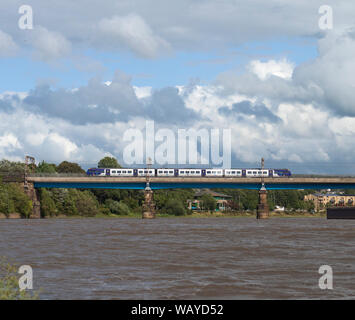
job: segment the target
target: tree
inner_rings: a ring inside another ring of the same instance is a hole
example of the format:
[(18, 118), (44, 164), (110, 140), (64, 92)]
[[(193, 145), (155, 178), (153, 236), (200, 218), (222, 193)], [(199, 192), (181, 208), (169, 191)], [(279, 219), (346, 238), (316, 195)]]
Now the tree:
[(168, 200), (164, 208), (165, 213), (171, 215), (181, 216), (186, 214), (186, 210), (182, 202), (176, 199), (172, 199)]
[(65, 161), (63, 161), (58, 165), (57, 170), (58, 173), (85, 173), (85, 172), (77, 163), (73, 163)]
[(9, 184), (8, 189), (9, 198), (13, 201), (14, 205), (14, 208), (15, 212), (20, 213), (22, 217), (27, 218), (29, 217), (32, 211), (33, 207), (32, 201), (30, 199), (24, 192), (21, 188), (19, 184), (11, 183), (13, 184)]
[(98, 168), (122, 168), (120, 164), (118, 162), (114, 157), (104, 157), (104, 158), (100, 160), (98, 164)]
[(109, 199), (105, 202), (105, 206), (111, 211), (111, 213), (118, 215), (128, 215), (130, 214), (130, 210), (128, 206), (122, 201), (119, 202), (111, 199)]
[(4, 159), (0, 161), (0, 172), (20, 173), (23, 174), (25, 170), (25, 164), (21, 162), (13, 162)]
[(56, 166), (55, 164), (51, 164), (44, 161), (40, 162), (42, 163), (39, 163), (36, 169), (36, 172), (39, 173), (49, 173), (51, 174), (56, 173)]
[(98, 202), (94, 195), (89, 191), (88, 190), (84, 191), (72, 190), (77, 192), (73, 193), (75, 192), (70, 192), (70, 196), (74, 198), (75, 204), (76, 209), (79, 215), (88, 217), (92, 217), (100, 213), (99, 206)]
[(209, 194), (204, 194), (201, 199), (202, 203), (202, 207), (206, 210), (210, 211), (214, 211), (215, 210), (217, 206), (217, 202), (214, 197)]
[(57, 213), (57, 209), (54, 200), (53, 201), (51, 192), (46, 189), (42, 189), (40, 190), (41, 208), (41, 215), (42, 217), (51, 216), (51, 217), (56, 215)]

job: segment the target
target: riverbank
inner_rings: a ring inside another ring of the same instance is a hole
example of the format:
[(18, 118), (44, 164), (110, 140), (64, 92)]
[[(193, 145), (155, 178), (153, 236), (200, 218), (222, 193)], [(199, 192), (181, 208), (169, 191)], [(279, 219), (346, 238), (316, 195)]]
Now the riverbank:
[[(192, 214), (188, 214), (179, 216), (161, 213), (156, 214), (156, 218), (234, 218), (246, 217), (255, 218), (257, 213), (248, 211), (250, 212), (229, 212), (225, 213), (221, 212), (193, 212)], [(134, 212), (127, 215), (103, 214), (98, 214), (92, 217), (89, 217), (77, 215), (60, 215), (48, 217), (45, 217), (45, 219), (83, 219), (92, 218), (109, 219), (116, 218), (114, 219), (127, 218), (138, 219), (142, 218), (141, 213), (136, 213)], [(288, 212), (290, 213), (280, 212), (270, 212), (270, 218), (303, 218), (307, 217), (312, 218), (326, 217), (326, 212), (308, 213), (296, 213)], [(10, 214), (7, 218), (5, 214), (0, 214), (0, 219), (20, 219), (22, 218), (20, 214), (14, 214)]]
[[(179, 216), (160, 213), (156, 215), (156, 218), (239, 218), (244, 217), (255, 218), (257, 213), (251, 212), (237, 212), (233, 213), (211, 212), (193, 212), (195, 213)], [(327, 217), (325, 212), (310, 214), (312, 213), (290, 213), (270, 212), (270, 218), (303, 218), (307, 217), (312, 218)], [(137, 219), (141, 219), (142, 215), (139, 213), (132, 213), (128, 215), (118, 215), (110, 214), (108, 215), (100, 214), (90, 218), (110, 219), (114, 218), (117, 219), (128, 218)], [(77, 216), (75, 215), (71, 216), (60, 215), (53, 217), (46, 217), (46, 219), (86, 219), (89, 217)]]

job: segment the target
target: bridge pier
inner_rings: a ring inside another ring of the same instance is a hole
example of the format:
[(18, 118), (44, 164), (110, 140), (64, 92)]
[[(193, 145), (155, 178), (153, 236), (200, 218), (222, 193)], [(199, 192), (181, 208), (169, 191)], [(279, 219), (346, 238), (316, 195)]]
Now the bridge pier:
[(155, 217), (155, 204), (153, 200), (153, 192), (149, 187), (145, 189), (144, 194), (144, 199), (142, 217), (144, 219), (154, 219)]
[(41, 217), (40, 206), (40, 202), (39, 197), (38, 190), (34, 188), (34, 184), (26, 181), (24, 184), (24, 191), (29, 198), (31, 199), (33, 206), (32, 212), (29, 217), (31, 219), (40, 219)]
[(259, 191), (259, 202), (257, 208), (257, 219), (268, 219), (269, 217), (269, 208), (267, 198), (267, 191), (264, 185), (264, 183)]

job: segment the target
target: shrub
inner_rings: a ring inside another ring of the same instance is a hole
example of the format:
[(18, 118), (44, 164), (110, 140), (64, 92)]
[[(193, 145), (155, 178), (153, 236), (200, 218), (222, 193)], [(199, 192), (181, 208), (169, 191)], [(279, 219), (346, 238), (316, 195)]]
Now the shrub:
[(33, 300), (38, 299), (38, 293), (24, 290), (20, 292), (19, 284), (19, 280), (20, 276), (17, 271), (18, 271), (17, 267), (8, 263), (5, 258), (0, 257), (0, 300)]
[(120, 215), (128, 215), (130, 214), (130, 210), (128, 206), (123, 202), (121, 201), (119, 202), (114, 200), (108, 199), (107, 201), (106, 199), (105, 205), (113, 214)]
[(168, 200), (164, 208), (165, 213), (172, 215), (181, 216), (186, 214), (186, 210), (182, 202), (178, 200), (174, 199), (169, 199), (171, 200)]
[(41, 209), (41, 215), (42, 217), (49, 216), (55, 216), (57, 213), (57, 209), (54, 200), (52, 199), (52, 195), (49, 191), (45, 189), (41, 189), (40, 193)]

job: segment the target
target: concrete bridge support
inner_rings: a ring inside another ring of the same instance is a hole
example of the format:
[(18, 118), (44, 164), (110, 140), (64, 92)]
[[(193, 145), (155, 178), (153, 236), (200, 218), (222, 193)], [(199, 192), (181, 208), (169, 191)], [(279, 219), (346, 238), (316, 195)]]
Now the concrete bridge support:
[(32, 183), (25, 182), (24, 186), (24, 190), (31, 200), (33, 205), (33, 209), (31, 214), (29, 218), (32, 219), (39, 219), (41, 218), (40, 207), (40, 202), (39, 197), (38, 190), (34, 188), (34, 184)]
[(265, 187), (263, 186), (259, 191), (259, 202), (257, 208), (257, 219), (268, 219), (269, 217), (269, 208), (267, 198), (267, 191)]
[(153, 198), (153, 192), (150, 188), (146, 188), (144, 192), (144, 195), (145, 199), (143, 205), (143, 209), (142, 218), (145, 219), (154, 219), (155, 217), (155, 204)]

